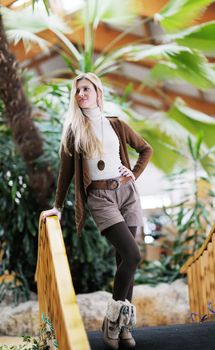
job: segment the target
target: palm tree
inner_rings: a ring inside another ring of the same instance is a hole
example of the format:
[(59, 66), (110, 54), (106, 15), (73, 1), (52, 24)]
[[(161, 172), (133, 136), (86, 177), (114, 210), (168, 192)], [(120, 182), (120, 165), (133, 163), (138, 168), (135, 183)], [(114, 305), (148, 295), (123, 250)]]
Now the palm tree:
[(0, 14), (0, 73), (1, 71), (0, 80), (0, 98), (3, 102), (5, 107), (5, 114), (7, 118), (7, 123), (11, 126), (13, 137), (18, 149), (26, 163), (29, 175), (29, 183), (34, 190), (41, 204), (45, 204), (45, 200), (49, 189), (52, 184), (52, 176), (48, 164), (42, 169), (37, 169), (36, 162), (37, 158), (41, 156), (43, 152), (43, 141), (39, 131), (32, 119), (32, 108), (27, 99), (24, 92), (21, 79), (18, 74), (17, 67), (17, 63), (13, 54), (10, 52), (8, 42), (5, 33), (2, 17)]

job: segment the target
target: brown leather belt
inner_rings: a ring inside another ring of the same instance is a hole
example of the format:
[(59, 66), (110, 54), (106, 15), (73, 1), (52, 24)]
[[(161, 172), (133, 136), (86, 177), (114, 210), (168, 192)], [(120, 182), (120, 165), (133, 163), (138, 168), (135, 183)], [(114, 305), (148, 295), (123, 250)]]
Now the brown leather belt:
[(128, 183), (131, 179), (131, 177), (120, 177), (111, 179), (103, 180), (98, 180), (92, 181), (90, 185), (88, 186), (88, 190), (93, 189), (101, 189), (110, 190), (114, 190), (118, 188), (123, 184), (124, 184)]

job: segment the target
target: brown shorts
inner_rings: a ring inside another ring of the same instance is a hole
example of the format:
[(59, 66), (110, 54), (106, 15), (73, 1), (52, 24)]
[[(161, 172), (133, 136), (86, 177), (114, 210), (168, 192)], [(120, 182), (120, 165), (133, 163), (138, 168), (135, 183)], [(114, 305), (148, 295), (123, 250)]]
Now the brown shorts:
[(128, 226), (142, 226), (142, 215), (139, 195), (136, 188), (134, 181), (131, 180), (125, 184), (121, 184), (119, 188), (112, 190), (96, 189), (92, 189), (88, 192), (87, 203), (90, 210), (93, 218), (99, 230), (101, 231), (117, 223), (124, 221), (126, 222)]

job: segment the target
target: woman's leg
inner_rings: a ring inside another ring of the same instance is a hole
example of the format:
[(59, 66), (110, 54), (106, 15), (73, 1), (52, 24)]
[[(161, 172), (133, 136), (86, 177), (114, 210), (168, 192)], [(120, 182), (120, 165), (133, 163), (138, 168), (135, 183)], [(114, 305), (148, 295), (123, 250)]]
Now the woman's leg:
[(113, 299), (125, 301), (128, 297), (131, 298), (132, 290), (132, 285), (135, 271), (137, 266), (140, 261), (140, 253), (137, 245), (134, 238), (134, 230), (132, 227), (132, 234), (131, 232), (131, 228), (129, 229), (126, 223), (123, 221), (112, 226), (102, 231), (102, 233), (115, 248), (121, 259), (117, 268), (114, 281), (113, 295)]
[[(133, 278), (130, 285), (127, 295), (126, 299), (130, 301), (131, 303), (133, 293), (134, 279), (135, 278)], [(131, 233), (134, 238), (136, 237), (137, 227), (135, 226), (131, 226), (133, 227), (128, 227)], [(117, 267), (119, 266), (122, 260), (120, 255), (117, 250), (116, 253), (116, 261)]]

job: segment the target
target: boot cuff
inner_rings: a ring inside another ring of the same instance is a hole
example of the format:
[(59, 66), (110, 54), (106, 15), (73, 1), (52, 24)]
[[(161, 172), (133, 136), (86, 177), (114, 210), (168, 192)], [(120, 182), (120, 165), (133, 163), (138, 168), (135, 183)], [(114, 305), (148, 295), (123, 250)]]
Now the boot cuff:
[(113, 322), (116, 322), (119, 317), (121, 308), (124, 304), (124, 302), (120, 300), (114, 301), (116, 300), (112, 299), (110, 300), (109, 300), (106, 313), (107, 318)]

